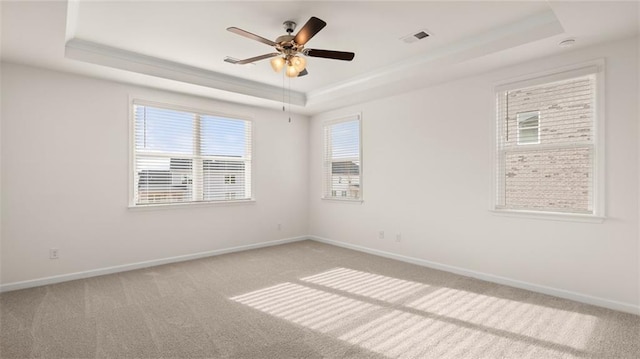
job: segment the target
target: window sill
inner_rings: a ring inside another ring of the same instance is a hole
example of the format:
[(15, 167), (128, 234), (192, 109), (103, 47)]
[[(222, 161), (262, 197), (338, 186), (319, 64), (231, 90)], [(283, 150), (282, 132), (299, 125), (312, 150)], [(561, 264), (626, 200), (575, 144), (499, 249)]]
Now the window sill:
[(206, 207), (213, 206), (228, 206), (248, 204), (255, 204), (255, 199), (249, 199), (245, 200), (225, 201), (190, 202), (176, 203), (151, 204), (139, 205), (129, 205), (127, 209), (136, 211), (140, 210), (142, 211), (149, 210), (160, 210), (182, 208)]
[(590, 223), (603, 223), (607, 217), (602, 216), (555, 212), (542, 212), (518, 210), (503, 210), (493, 209), (495, 210), (490, 210), (494, 215), (510, 217), (544, 220), (564, 221)]
[(344, 199), (336, 198), (322, 197), (321, 200), (329, 202), (339, 202), (355, 204), (362, 204), (364, 201), (361, 199)]

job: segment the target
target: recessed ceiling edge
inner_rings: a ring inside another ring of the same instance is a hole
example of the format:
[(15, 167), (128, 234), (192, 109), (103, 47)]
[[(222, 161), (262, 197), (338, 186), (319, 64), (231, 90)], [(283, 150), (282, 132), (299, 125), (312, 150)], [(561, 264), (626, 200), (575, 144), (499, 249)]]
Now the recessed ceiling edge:
[[(282, 88), (232, 76), (159, 58), (145, 55), (77, 38), (73, 38), (65, 44), (65, 57), (71, 59), (109, 67), (182, 82), (241, 94), (278, 102), (282, 101)], [(306, 106), (306, 94), (296, 91), (291, 91), (289, 102), (293, 105), (300, 106)]]

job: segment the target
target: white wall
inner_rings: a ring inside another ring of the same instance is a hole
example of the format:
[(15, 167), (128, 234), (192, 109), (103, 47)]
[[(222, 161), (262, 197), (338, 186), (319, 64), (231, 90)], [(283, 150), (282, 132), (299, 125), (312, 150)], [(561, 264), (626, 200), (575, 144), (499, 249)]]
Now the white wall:
[[(638, 257), (638, 128), (637, 89), (638, 65), (635, 39), (629, 39), (534, 61), (494, 72), (314, 116), (310, 128), (310, 234), (349, 244), (439, 263), (485, 274), (562, 290), (637, 307), (639, 302)], [(492, 168), (495, 96), (493, 88), (496, 83), (516, 77), (592, 60), (606, 58), (606, 202), (607, 220), (600, 224), (504, 217), (489, 213), (492, 196)], [(364, 204), (347, 204), (321, 200), (322, 158), (322, 121), (360, 111), (363, 115), (363, 180)], [(395, 242), (395, 232), (402, 232), (402, 242)], [(386, 239), (378, 239), (379, 230), (386, 231)]]
[[(639, 172), (640, 172), (640, 73), (639, 69), (637, 84), (638, 88), (637, 106), (638, 126), (638, 141), (639, 143), (638, 148), (639, 152), (638, 156), (639, 166)], [(639, 256), (638, 265), (638, 296), (640, 299), (640, 208), (639, 209), (639, 218), (638, 223), (639, 227), (638, 246), (638, 258)], [(640, 21), (638, 22), (637, 39), (637, 61), (638, 70), (640, 67)], [(640, 7), (639, 5), (637, 15), (640, 20)], [(639, 174), (638, 179), (638, 184), (640, 189), (640, 173)], [(639, 189), (639, 195), (638, 202), (640, 207), (640, 191)]]
[[(289, 124), (287, 115), (280, 112), (243, 106), (169, 93), (13, 64), (2, 64), (2, 208), (1, 283), (5, 284), (51, 276), (232, 247), (304, 235), (308, 228), (307, 206), (308, 180), (308, 117), (298, 116)], [(190, 206), (157, 210), (128, 209), (129, 131), (129, 95), (245, 117), (253, 118), (254, 150), (253, 167), (255, 204)], [(48, 248), (59, 248), (59, 260), (49, 260)], [(282, 231), (277, 230), (277, 223), (282, 223)]]
[[(2, 226), (2, 185), (2, 150), (2, 113), (1, 109), (2, 105), (1, 101), (2, 97), (2, 87), (0, 86), (0, 260), (2, 255), (2, 245), (1, 247), (2, 239), (2, 231), (3, 233)], [(1, 284), (2, 271), (1, 264), (0, 267), (0, 282)], [(0, 84), (2, 83), (2, 72), (0, 68)], [(2, 17), (2, 6), (0, 6), (0, 20)], [(0, 39), (1, 37), (1, 25), (0, 27)]]

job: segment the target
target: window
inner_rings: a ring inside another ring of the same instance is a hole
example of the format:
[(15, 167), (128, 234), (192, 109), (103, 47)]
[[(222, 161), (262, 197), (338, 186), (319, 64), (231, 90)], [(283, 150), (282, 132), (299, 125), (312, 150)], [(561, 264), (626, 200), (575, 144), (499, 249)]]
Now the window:
[(598, 148), (602, 145), (596, 135), (596, 101), (598, 68), (594, 66), (586, 69), (575, 70), (564, 74), (537, 79), (528, 82), (522, 87), (517, 84), (508, 85), (497, 91), (498, 108), (497, 135), (497, 178), (496, 209), (594, 215), (601, 215), (597, 205), (596, 189)]
[(518, 129), (518, 138), (517, 143), (518, 145), (535, 144), (539, 144), (540, 142), (539, 122), (540, 118), (540, 111), (530, 112), (518, 113), (516, 117), (517, 121)]
[(132, 205), (139, 206), (143, 205), (251, 199), (251, 121), (223, 117), (186, 110), (180, 110), (162, 106), (148, 105), (139, 101), (134, 101), (133, 108), (134, 129), (133, 188)]
[(360, 119), (359, 115), (344, 119), (330, 122), (324, 124), (324, 198), (336, 199), (359, 200), (362, 196), (361, 182)]

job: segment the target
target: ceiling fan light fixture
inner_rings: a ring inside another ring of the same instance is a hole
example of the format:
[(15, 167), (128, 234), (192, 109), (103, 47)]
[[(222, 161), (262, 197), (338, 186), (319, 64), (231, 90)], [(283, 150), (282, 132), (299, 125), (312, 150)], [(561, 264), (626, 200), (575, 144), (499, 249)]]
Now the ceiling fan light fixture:
[(297, 77), (300, 72), (294, 65), (289, 65), (289, 63), (286, 67), (286, 69), (285, 73), (287, 77)]
[(306, 59), (302, 57), (298, 56), (294, 56), (290, 61), (292, 66), (295, 67), (298, 72), (300, 72), (304, 70), (306, 66)]
[(277, 57), (271, 60), (271, 66), (275, 73), (276, 72), (280, 72), (284, 66), (286, 61), (285, 60), (283, 57)]

